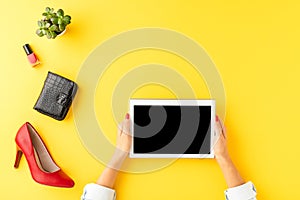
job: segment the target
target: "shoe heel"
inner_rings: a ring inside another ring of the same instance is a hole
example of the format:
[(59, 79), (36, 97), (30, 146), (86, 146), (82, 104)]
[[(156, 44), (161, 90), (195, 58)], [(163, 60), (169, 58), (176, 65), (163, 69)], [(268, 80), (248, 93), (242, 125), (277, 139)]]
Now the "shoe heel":
[(19, 166), (20, 161), (23, 154), (22, 150), (17, 146), (16, 145), (17, 154), (16, 152), (16, 157), (14, 165), (14, 168), (18, 168)]

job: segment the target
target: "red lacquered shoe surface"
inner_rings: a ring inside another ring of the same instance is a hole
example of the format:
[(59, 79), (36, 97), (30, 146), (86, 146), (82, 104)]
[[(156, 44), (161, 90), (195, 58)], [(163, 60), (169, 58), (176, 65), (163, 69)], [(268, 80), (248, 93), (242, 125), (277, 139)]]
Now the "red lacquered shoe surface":
[(19, 130), (17, 134), (15, 139), (17, 146), (17, 153), (15, 165), (15, 168), (17, 168), (19, 164), (20, 159), (22, 155), (22, 151), (25, 156), (33, 179), (37, 182), (41, 184), (58, 187), (65, 187), (69, 188), (74, 186), (74, 181), (60, 169), (60, 167), (55, 163), (45, 145), (41, 138), (37, 132), (29, 122), (26, 122)]

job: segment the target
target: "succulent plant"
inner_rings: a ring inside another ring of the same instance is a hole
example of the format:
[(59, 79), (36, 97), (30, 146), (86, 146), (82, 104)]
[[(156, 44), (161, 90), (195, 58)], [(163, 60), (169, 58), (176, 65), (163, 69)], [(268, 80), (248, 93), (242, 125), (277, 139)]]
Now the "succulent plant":
[(64, 15), (64, 11), (62, 9), (58, 9), (56, 13), (53, 8), (46, 7), (45, 12), (42, 13), (43, 19), (39, 20), (38, 23), (38, 27), (40, 27), (36, 30), (36, 34), (41, 37), (46, 35), (48, 39), (54, 39), (54, 38), (65, 30), (67, 25), (71, 23), (71, 17), (68, 15)]

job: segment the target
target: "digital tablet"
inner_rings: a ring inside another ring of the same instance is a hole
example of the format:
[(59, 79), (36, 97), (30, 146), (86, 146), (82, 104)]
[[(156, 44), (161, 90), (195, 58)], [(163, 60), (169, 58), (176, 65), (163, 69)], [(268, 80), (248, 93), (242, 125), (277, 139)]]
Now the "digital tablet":
[(135, 99), (131, 99), (130, 102), (131, 129), (132, 135), (132, 145), (130, 153), (131, 158), (214, 158), (213, 145), (214, 137), (216, 137), (214, 133), (215, 113), (215, 100), (177, 100)]

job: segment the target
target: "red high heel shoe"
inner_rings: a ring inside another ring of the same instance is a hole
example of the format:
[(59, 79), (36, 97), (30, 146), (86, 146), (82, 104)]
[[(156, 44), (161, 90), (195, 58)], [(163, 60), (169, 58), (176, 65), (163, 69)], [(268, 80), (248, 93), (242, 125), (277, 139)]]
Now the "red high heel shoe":
[(18, 168), (20, 160), (23, 154), (24, 153), (33, 179), (38, 183), (51, 186), (62, 187), (70, 188), (74, 186), (74, 181), (63, 172), (56, 164), (53, 160), (45, 145), (37, 132), (29, 122), (26, 122), (19, 130), (17, 134), (15, 139), (17, 146), (17, 152), (14, 167)]

